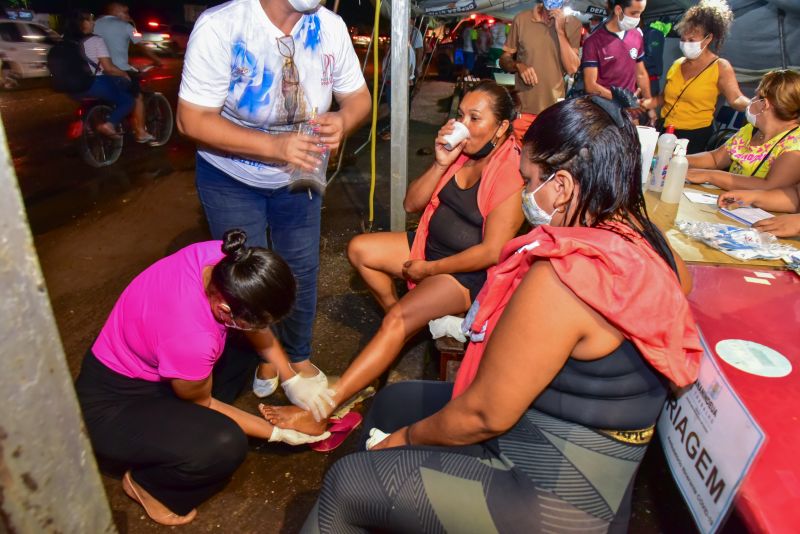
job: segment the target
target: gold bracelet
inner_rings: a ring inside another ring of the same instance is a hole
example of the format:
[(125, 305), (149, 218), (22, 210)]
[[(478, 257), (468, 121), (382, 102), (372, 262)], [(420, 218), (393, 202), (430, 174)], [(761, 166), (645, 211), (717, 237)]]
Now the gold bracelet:
[(406, 440), (408, 446), (411, 446), (413, 444), (411, 443), (410, 430), (412, 425), (408, 425), (406, 428), (405, 436)]

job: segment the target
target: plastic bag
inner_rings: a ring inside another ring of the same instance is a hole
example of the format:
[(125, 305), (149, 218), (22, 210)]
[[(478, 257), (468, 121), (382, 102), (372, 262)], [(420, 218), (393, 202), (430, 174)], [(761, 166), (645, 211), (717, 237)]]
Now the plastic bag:
[(466, 337), (461, 329), (461, 327), (464, 318), (447, 315), (429, 322), (429, 329), (433, 339), (436, 339), (447, 336), (451, 337), (461, 342), (466, 342)]
[(795, 255), (800, 252), (794, 247), (779, 243), (775, 236), (750, 228), (741, 228), (718, 223), (696, 222), (691, 222), (679, 220), (674, 225), (684, 234), (700, 241), (715, 249), (719, 250), (732, 257), (742, 261), (757, 259), (777, 260)]

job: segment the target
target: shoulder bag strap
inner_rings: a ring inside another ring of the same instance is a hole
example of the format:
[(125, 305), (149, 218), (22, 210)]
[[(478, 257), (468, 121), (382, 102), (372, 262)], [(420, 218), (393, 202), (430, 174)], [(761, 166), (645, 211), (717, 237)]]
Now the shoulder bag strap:
[(95, 62), (88, 58), (85, 51), (85, 44), (88, 39), (97, 35), (92, 34), (85, 37), (79, 42), (80, 48), (80, 52), (83, 57), (90, 65), (94, 67), (93, 76), (96, 76), (100, 69), (100, 64)]
[(702, 73), (719, 60), (719, 56), (707, 65), (695, 76), (687, 83), (677, 97), (674, 103), (669, 109), (662, 119), (662, 120), (666, 126), (666, 119), (677, 104), (681, 97), (691, 84), (702, 75)]
[(778, 145), (787, 137), (794, 132), (800, 129), (800, 126), (797, 126), (784, 134), (770, 149), (767, 153), (760, 161), (758, 165), (754, 171), (749, 175), (755, 178), (755, 176), (762, 166), (768, 159), (771, 154), (777, 145)]

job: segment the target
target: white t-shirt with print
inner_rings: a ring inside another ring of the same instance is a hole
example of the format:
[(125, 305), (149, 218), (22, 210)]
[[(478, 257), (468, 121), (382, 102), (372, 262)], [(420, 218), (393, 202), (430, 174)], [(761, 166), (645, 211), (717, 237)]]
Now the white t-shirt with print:
[[(297, 130), (295, 125), (310, 120), (315, 107), (320, 114), (329, 111), (333, 93), (348, 95), (366, 84), (346, 26), (339, 16), (322, 7), (310, 14), (304, 14), (291, 31), (292, 40), (287, 38), (268, 18), (258, 0), (233, 0), (205, 11), (198, 20), (191, 34), (186, 52), (179, 97), (185, 101), (199, 106), (221, 108), (221, 115), (236, 124), (264, 131), (278, 131)], [(239, 155), (203, 148), (197, 152), (210, 163), (230, 176), (248, 185), (263, 188), (277, 188), (288, 184), (290, 167), (284, 164), (272, 164), (247, 159)], [(294, 44), (293, 61), (296, 67), (300, 85), (283, 84), (283, 72), (291, 73), (280, 50), (287, 51), (287, 47), (277, 45), (279, 38)]]

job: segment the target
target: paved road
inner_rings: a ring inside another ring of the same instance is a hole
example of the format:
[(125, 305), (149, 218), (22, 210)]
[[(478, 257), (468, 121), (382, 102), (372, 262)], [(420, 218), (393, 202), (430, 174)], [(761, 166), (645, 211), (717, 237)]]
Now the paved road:
[[(0, 93), (0, 110), (22, 193), (27, 207), (32, 229), (37, 234), (50, 230), (125, 193), (140, 183), (193, 165), (194, 146), (175, 132), (170, 142), (164, 147), (152, 148), (135, 144), (131, 136), (126, 136), (124, 151), (119, 161), (111, 167), (100, 169), (91, 168), (81, 160), (74, 141), (68, 139), (67, 130), (76, 117), (77, 104), (67, 96), (53, 92), (47, 79), (25, 80), (19, 89)], [(164, 67), (153, 72), (152, 88), (165, 94), (174, 106), (176, 102), (181, 64), (180, 60), (167, 59)]]

